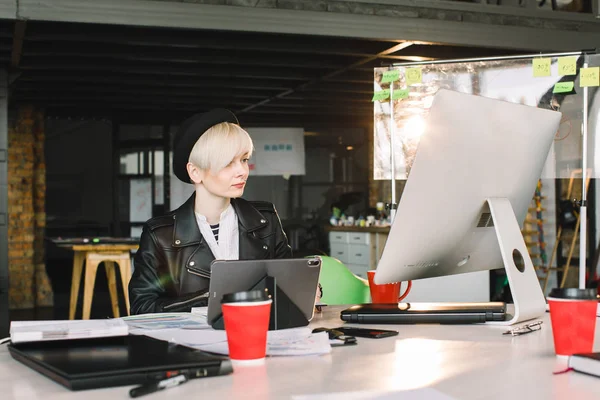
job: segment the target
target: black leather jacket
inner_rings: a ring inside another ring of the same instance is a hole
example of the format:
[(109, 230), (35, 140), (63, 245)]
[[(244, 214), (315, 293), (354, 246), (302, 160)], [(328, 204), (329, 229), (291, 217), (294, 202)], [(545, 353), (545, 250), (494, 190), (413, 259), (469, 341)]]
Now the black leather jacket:
[[(145, 223), (140, 240), (140, 245), (134, 259), (134, 272), (129, 285), (129, 291), (132, 314), (174, 311), (188, 311), (193, 307), (206, 306), (209, 278), (202, 276), (205, 272), (210, 274), (210, 264), (215, 258), (199, 230), (194, 213), (195, 193), (182, 206), (169, 214), (151, 219)], [(251, 202), (241, 199), (230, 199), (237, 216), (239, 224), (239, 256), (240, 260), (257, 259), (287, 258), (291, 257), (291, 250), (277, 213), (272, 203), (264, 202)], [(195, 270), (195, 274), (188, 271)]]

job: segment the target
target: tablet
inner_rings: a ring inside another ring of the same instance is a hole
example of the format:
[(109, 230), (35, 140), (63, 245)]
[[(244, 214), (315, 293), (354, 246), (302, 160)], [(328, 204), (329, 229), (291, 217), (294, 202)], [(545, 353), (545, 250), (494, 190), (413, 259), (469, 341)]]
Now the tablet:
[(211, 277), (210, 282), (207, 320), (211, 324), (221, 316), (221, 298), (226, 294), (241, 291), (246, 291), (256, 287), (265, 277), (275, 278), (277, 287), (284, 293), (304, 316), (306, 321), (310, 321), (313, 316), (321, 266), (321, 258), (282, 259), (254, 260), (215, 260), (211, 265)]

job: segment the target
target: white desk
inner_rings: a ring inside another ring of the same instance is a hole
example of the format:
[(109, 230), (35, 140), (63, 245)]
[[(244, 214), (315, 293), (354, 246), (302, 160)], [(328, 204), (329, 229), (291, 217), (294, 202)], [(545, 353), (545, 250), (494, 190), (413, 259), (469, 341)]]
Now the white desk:
[[(447, 326), (433, 325), (394, 326), (401, 332), (399, 336), (382, 339), (360, 339), (357, 346), (335, 347), (330, 355), (317, 357), (269, 358), (264, 366), (240, 368), (228, 376), (193, 380), (181, 386), (142, 397), (147, 400), (189, 398), (220, 399), (290, 399), (292, 395), (369, 390), (401, 390), (430, 387), (457, 399), (513, 399), (518, 400), (549, 399), (598, 399), (600, 395), (600, 379), (573, 372), (553, 376), (552, 371), (563, 369), (565, 363), (554, 356), (550, 322), (547, 314), (541, 331), (517, 337), (503, 336), (504, 327), (480, 325)], [(80, 392), (71, 392), (11, 358), (4, 344), (0, 348), (0, 395), (2, 399), (50, 400), (84, 398), (88, 400), (103, 399), (127, 399), (129, 386)], [(330, 307), (315, 316), (311, 326), (335, 327), (340, 325), (339, 312), (344, 307)], [(597, 339), (595, 350), (599, 348)]]

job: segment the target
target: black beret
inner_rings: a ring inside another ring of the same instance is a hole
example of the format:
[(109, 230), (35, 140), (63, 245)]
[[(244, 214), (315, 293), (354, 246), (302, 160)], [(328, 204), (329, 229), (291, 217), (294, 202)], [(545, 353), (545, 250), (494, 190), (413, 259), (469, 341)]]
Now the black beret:
[(189, 175), (186, 166), (188, 162), (190, 153), (198, 139), (210, 128), (222, 122), (239, 123), (235, 115), (230, 110), (220, 108), (211, 110), (205, 113), (196, 114), (184, 121), (180, 126), (178, 131), (175, 136), (173, 144), (173, 171), (178, 179), (186, 183), (191, 183)]

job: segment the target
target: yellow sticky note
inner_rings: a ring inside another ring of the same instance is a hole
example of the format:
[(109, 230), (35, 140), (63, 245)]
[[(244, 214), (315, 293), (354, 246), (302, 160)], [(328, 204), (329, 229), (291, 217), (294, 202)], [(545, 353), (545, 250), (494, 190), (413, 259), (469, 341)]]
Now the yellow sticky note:
[(577, 58), (569, 56), (570, 57), (562, 57), (558, 58), (558, 72), (559, 76), (570, 75), (576, 75), (576, 71), (577, 67), (576, 64)]
[(580, 68), (580, 87), (600, 86), (600, 67), (592, 67), (588, 68)]
[(409, 94), (409, 90), (407, 89), (397, 89), (392, 92), (392, 100), (396, 100), (408, 98)]
[(398, 70), (391, 70), (383, 73), (382, 80), (381, 82), (384, 83), (393, 82), (399, 80), (400, 76), (400, 71)]
[(416, 67), (414, 68), (406, 68), (405, 74), (406, 80), (406, 84), (409, 85), (422, 82), (422, 72), (421, 68)]
[(380, 91), (375, 92), (373, 96), (372, 101), (381, 101), (385, 100), (389, 97), (390, 93), (390, 91), (389, 89), (385, 89)]
[(551, 64), (551, 59), (549, 58), (536, 58), (534, 59), (533, 60), (533, 76), (536, 77), (540, 77), (551, 76), (551, 72), (550, 68)]

